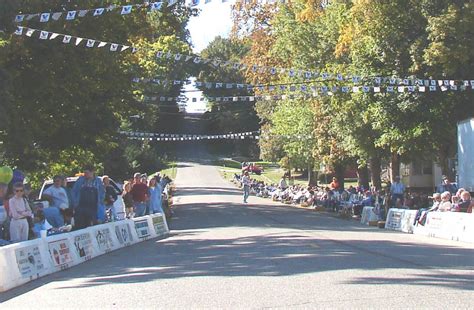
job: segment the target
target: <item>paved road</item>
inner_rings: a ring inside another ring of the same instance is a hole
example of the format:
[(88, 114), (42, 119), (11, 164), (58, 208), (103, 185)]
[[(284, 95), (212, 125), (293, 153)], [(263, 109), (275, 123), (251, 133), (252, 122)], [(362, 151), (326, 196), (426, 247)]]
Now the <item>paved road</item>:
[(1, 308), (7, 309), (32, 307), (39, 308), (198, 308), (439, 308), (474, 308), (474, 248), (469, 245), (385, 231), (361, 226), (352, 221), (341, 220), (311, 211), (288, 207), (251, 196), (249, 205), (242, 205), (240, 191), (221, 179), (215, 167), (184, 162), (179, 168), (176, 184), (179, 189), (175, 208), (176, 218), (171, 222), (172, 236), (166, 240), (149, 241), (111, 253), (66, 271), (47, 277), (0, 295)]

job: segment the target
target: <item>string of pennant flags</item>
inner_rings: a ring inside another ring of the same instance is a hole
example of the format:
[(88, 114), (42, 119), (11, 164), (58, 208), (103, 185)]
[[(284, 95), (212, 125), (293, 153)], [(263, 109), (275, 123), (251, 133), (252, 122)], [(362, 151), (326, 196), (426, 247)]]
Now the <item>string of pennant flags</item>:
[(312, 139), (312, 136), (304, 134), (298, 135), (279, 135), (258, 131), (253, 131), (236, 133), (220, 134), (201, 135), (191, 134), (180, 134), (158, 133), (135, 132), (125, 131), (119, 131), (119, 134), (125, 136), (130, 139), (134, 140), (163, 141), (188, 141), (211, 140), (227, 140), (262, 139), (267, 139), (271, 137), (290, 138), (288, 139), (305, 140)]
[[(121, 6), (112, 4), (106, 7), (101, 7), (90, 9), (71, 10), (60, 12), (48, 12), (28, 14), (22, 14), (16, 15), (14, 21), (17, 23), (39, 19), (39, 22), (44, 23), (52, 21), (57, 21), (63, 18), (67, 21), (71, 21), (88, 16), (99, 17), (112, 12), (120, 12), (120, 15), (127, 15), (133, 12), (145, 9), (152, 11), (160, 10), (164, 4), (163, 2), (146, 2), (142, 4), (134, 4)], [(170, 0), (165, 6), (170, 7), (178, 2), (178, 0)]]
[[(346, 75), (339, 73), (316, 72), (312, 71), (290, 68), (281, 68), (253, 65), (249, 66), (237, 62), (223, 61), (219, 59), (205, 58), (195, 55), (187, 55), (162, 51), (158, 51), (155, 57), (170, 59), (177, 61), (187, 62), (191, 61), (196, 64), (207, 64), (217, 67), (230, 67), (236, 70), (243, 70), (249, 68), (254, 72), (269, 73), (273, 75), (280, 73), (286, 73), (290, 77), (300, 77), (313, 82), (316, 78), (321, 82), (347, 82), (356, 84), (365, 83), (372, 83), (376, 85), (407, 86), (429, 87), (431, 91), (436, 91), (435, 86), (451, 88), (454, 90), (472, 82), (471, 80), (457, 79), (458, 80), (435, 79), (403, 78), (388, 76), (382, 76), (366, 77), (359, 75)], [(51, 41), (60, 38), (64, 44), (73, 44), (79, 47), (84, 41), (87, 48), (103, 48), (107, 46), (111, 52), (122, 52), (128, 50), (135, 54), (138, 48), (128, 45), (69, 35), (21, 26), (17, 26), (17, 30), (13, 33), (18, 36), (25, 36), (31, 38), (37, 33), (40, 40)], [(262, 85), (256, 85), (240, 84), (236, 83), (235, 88), (257, 88), (263, 91), (264, 89)], [(230, 83), (204, 83), (203, 86), (225, 87), (229, 87)], [(158, 79), (148, 79), (134, 78), (134, 81), (156, 83)], [(274, 90), (278, 87), (274, 85), (269, 85), (270, 90)], [(181, 83), (184, 81), (173, 81), (173, 83)], [(280, 90), (287, 90), (282, 88), (280, 84)], [(388, 86), (388, 92), (392, 92)]]
[[(180, 2), (184, 2), (188, 7), (195, 7), (201, 4), (207, 4), (212, 2), (217, 3), (215, 2), (227, 3), (232, 1), (229, 0), (188, 0), (184, 1), (176, 0), (170, 0), (165, 3), (161, 1), (159, 2), (150, 2), (146, 1), (142, 4), (138, 4), (118, 5), (112, 4), (106, 7), (98, 7), (90, 9), (83, 9), (52, 12), (48, 12), (25, 14), (19, 14), (15, 16), (14, 23), (21, 23), (26, 21), (37, 20), (42, 23), (45, 23), (53, 21), (58, 21), (64, 18), (65, 21), (71, 21), (88, 16), (99, 17), (103, 16), (108, 13), (117, 12), (121, 15), (128, 15), (132, 13), (144, 10), (149, 10), (150, 12), (160, 10), (163, 6), (170, 7)], [(260, 0), (257, 2), (264, 4), (264, 3), (273, 4), (290, 2), (287, 0)], [(255, 1), (245, 0), (238, 1), (233, 1), (232, 2), (251, 3)], [(321, 6), (323, 7), (327, 6), (328, 0), (324, 0)]]
[[(217, 82), (205, 82), (195, 81), (194, 84), (195, 87), (204, 87), (208, 89), (237, 89), (251, 91), (257, 90), (261, 92), (266, 91), (288, 91), (292, 92), (299, 91), (305, 92), (309, 91), (318, 92), (340, 92), (356, 92), (360, 91), (356, 87), (362, 88), (362, 91), (368, 92), (367, 87), (372, 87), (374, 92), (381, 92), (383, 87), (373, 86), (336, 86), (338, 85), (330, 86), (322, 85), (319, 81), (315, 82), (309, 81), (301, 83), (291, 83), (268, 85), (257, 85), (237, 83)], [(387, 92), (395, 92), (395, 87), (400, 92), (404, 92), (406, 87), (406, 91), (415, 92), (418, 86), (418, 91), (424, 92), (427, 88), (431, 91), (435, 91), (444, 86), (452, 90), (457, 90), (457, 86), (462, 87), (474, 86), (474, 80), (466, 80), (461, 83), (451, 80), (418, 80), (415, 86), (409, 85), (409, 81), (401, 81), (402, 85), (397, 86), (390, 86), (386, 87)], [(132, 82), (139, 83), (151, 83), (164, 86), (170, 85), (174, 86), (181, 85), (191, 85), (193, 82), (189, 80), (166, 80), (141, 78), (133, 78)], [(188, 90), (182, 92), (192, 92), (195, 90)], [(397, 81), (391, 81), (396, 84)]]
[(143, 101), (148, 102), (173, 102), (177, 101), (182, 102), (203, 102), (207, 101), (216, 102), (244, 102), (267, 101), (272, 101), (294, 99), (308, 99), (325, 96), (331, 96), (337, 93), (410, 93), (444, 92), (451, 91), (461, 91), (474, 90), (474, 81), (466, 81), (467, 83), (460, 86), (455, 85), (427, 86), (390, 86), (384, 87), (362, 86), (355, 86), (351, 87), (345, 86), (340, 87), (336, 86), (332, 87), (310, 87), (295, 89), (307, 93), (291, 94), (259, 95), (251, 96), (231, 96), (207, 97), (201, 96), (195, 97), (177, 96), (179, 97), (156, 96), (144, 96)]

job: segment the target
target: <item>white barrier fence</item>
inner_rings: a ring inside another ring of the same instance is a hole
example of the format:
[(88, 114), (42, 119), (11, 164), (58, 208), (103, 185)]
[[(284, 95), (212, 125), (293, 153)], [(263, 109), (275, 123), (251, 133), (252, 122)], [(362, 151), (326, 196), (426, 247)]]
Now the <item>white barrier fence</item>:
[(0, 248), (0, 293), (26, 283), (43, 276), (80, 264), (93, 258), (110, 252), (151, 238), (168, 236), (169, 230), (164, 214), (155, 214), (148, 216), (103, 224), (76, 231), (51, 236), (44, 238), (22, 242), (6, 246)]
[(416, 210), (408, 210), (391, 208), (388, 213), (385, 226), (386, 229), (394, 230), (437, 238), (474, 243), (474, 214), (455, 212), (429, 212), (424, 226), (420, 224), (415, 225), (414, 223), (417, 212)]
[(379, 220), (379, 215), (374, 212), (375, 208), (373, 207), (364, 207), (362, 211), (361, 220), (361, 224), (368, 225), (369, 225), (370, 222), (377, 221)]

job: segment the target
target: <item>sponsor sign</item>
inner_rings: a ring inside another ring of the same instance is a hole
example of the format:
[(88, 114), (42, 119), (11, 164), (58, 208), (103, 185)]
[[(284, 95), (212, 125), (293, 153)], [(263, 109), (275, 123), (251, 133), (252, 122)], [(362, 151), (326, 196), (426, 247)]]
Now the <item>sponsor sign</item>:
[(109, 228), (101, 228), (103, 229), (98, 229), (94, 232), (95, 234), (95, 238), (97, 242), (98, 246), (101, 251), (108, 252), (112, 251), (113, 247), (113, 241), (111, 236), (111, 232)]
[(54, 265), (61, 268), (61, 269), (65, 269), (69, 267), (69, 264), (73, 262), (70, 249), (68, 239), (61, 239), (54, 241), (48, 242), (48, 249)]
[(45, 267), (42, 261), (40, 251), (38, 245), (29, 246), (20, 248), (15, 250), (16, 259), (18, 267), (20, 273), (23, 278), (29, 278), (38, 277), (41, 272), (45, 270)]
[(140, 239), (145, 239), (149, 237), (150, 237), (150, 233), (147, 219), (142, 219), (144, 220), (140, 220), (133, 222), (135, 223), (135, 227), (137, 234)]
[(115, 230), (116, 236), (119, 242), (122, 246), (126, 246), (130, 245), (133, 240), (130, 227), (131, 226), (126, 223), (122, 223), (115, 226)]
[(85, 261), (91, 259), (93, 254), (93, 250), (92, 239), (90, 233), (82, 233), (84, 234), (76, 235), (74, 238), (74, 242), (75, 250), (77, 254), (80, 258), (81, 259)]
[(397, 230), (401, 230), (402, 224), (403, 211), (398, 210), (394, 209), (390, 209), (387, 218), (385, 229)]
[(159, 236), (165, 235), (167, 233), (166, 226), (165, 224), (162, 216), (154, 216), (156, 217), (152, 217), (153, 226), (156, 233)]

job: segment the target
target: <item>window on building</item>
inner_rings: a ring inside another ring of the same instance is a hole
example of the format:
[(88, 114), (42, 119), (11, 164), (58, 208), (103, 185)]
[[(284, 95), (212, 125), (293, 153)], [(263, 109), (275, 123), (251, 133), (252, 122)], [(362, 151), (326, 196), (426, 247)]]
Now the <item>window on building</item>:
[(412, 162), (412, 175), (431, 175), (432, 173), (432, 161), (416, 160)]

